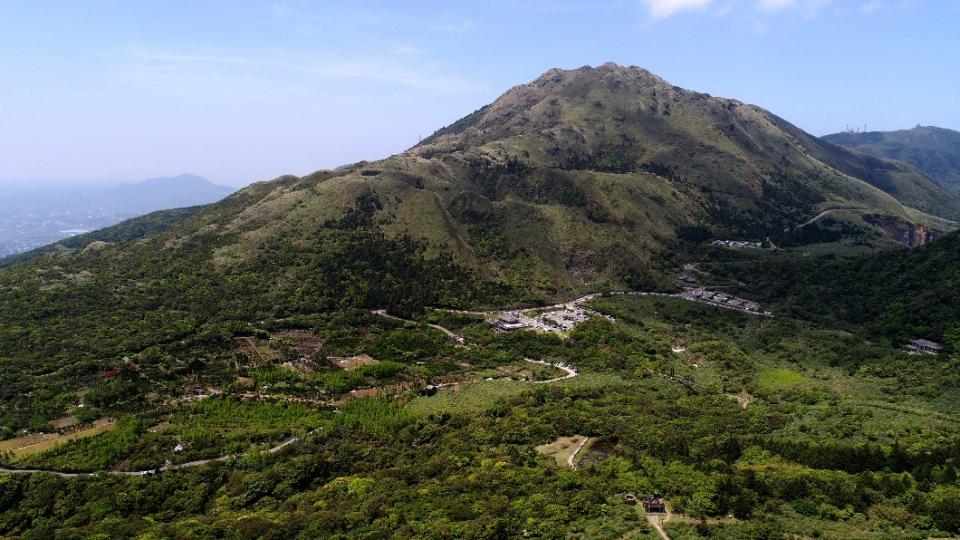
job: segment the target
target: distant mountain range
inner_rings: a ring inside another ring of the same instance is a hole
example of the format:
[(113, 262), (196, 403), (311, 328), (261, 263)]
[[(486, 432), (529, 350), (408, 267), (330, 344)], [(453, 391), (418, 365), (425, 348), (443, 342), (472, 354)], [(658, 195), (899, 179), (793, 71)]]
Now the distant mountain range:
[(0, 188), (0, 257), (30, 250), (75, 235), (113, 225), (127, 219), (159, 210), (192, 206), (215, 202), (233, 193), (236, 189), (215, 184), (199, 176), (184, 174), (176, 177), (157, 178), (111, 186), (85, 186), (71, 187), (57, 186), (23, 187), (17, 186)]
[(920, 126), (911, 129), (883, 132), (845, 132), (828, 135), (822, 138), (831, 143), (844, 146), (875, 157), (893, 159), (913, 165), (940, 185), (953, 193), (960, 194), (960, 132), (948, 129), (929, 126)]

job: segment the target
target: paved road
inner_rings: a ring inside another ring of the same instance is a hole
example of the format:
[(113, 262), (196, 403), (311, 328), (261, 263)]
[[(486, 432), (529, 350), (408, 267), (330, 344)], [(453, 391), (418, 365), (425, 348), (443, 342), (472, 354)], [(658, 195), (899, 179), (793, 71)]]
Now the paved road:
[(852, 207), (839, 207), (822, 211), (810, 219), (801, 224), (798, 225), (793, 229), (798, 230), (815, 222), (827, 215), (835, 211), (848, 210), (855, 210), (858, 208)]
[[(103, 474), (121, 476), (145, 476), (153, 474), (157, 469), (152, 469), (137, 471), (102, 471), (94, 473), (73, 473), (49, 470), (33, 469), (18, 469), (0, 468), (0, 473), (17, 474), (31, 474), (46, 473), (63, 478), (91, 477), (97, 474)], [(159, 472), (173, 471), (198, 467), (215, 462), (223, 462), (231, 459), (243, 457), (253, 453), (252, 452), (235, 454), (177, 464), (166, 465), (159, 468)], [(265, 453), (274, 454), (291, 445), (301, 441), (300, 437), (293, 437), (269, 449)]]
[(553, 367), (561, 370), (565, 372), (566, 376), (558, 377), (553, 379), (540, 381), (529, 381), (533, 384), (546, 384), (572, 378), (577, 376), (578, 372), (574, 369), (564, 365), (564, 366), (553, 364), (540, 360), (536, 360), (525, 358), (527, 362), (540, 365)]
[[(442, 332), (455, 342), (459, 344), (463, 344), (467, 341), (463, 337), (442, 326), (430, 323), (426, 323), (427, 326)], [(418, 322), (391, 315), (384, 309), (379, 310), (372, 310), (371, 313), (387, 318), (403, 322), (411, 322), (416, 323)]]

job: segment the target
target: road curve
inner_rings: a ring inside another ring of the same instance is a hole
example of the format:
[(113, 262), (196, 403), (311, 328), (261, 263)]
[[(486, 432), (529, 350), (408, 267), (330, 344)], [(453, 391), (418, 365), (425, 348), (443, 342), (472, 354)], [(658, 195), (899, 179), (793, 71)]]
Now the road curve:
[(838, 207), (824, 210), (819, 213), (813, 217), (802, 223), (794, 227), (795, 230), (798, 230), (811, 224), (815, 222), (829, 214), (835, 211), (848, 210), (855, 210), (858, 208), (852, 207)]
[(546, 384), (572, 378), (577, 376), (578, 372), (574, 369), (567, 366), (554, 364), (540, 360), (525, 358), (524, 360), (527, 362), (540, 365), (553, 367), (564, 371), (566, 375), (548, 380), (536, 381), (530, 381), (531, 384)]
[[(442, 326), (430, 323), (424, 323), (429, 327), (437, 330), (443, 333), (453, 341), (459, 344), (465, 344), (466, 342), (465, 338), (457, 334)], [(418, 322), (391, 315), (384, 309), (377, 310), (371, 310), (371, 313), (379, 316), (398, 321), (405, 322), (412, 322), (416, 324), (420, 324)]]

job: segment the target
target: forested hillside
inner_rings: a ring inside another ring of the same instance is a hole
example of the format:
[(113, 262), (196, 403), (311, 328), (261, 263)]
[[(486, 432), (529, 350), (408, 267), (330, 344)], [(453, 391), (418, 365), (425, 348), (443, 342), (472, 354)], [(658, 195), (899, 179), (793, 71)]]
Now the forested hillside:
[(917, 338), (939, 339), (960, 320), (960, 233), (954, 233), (919, 248), (851, 258), (831, 256), (813, 257), (780, 256), (757, 261), (714, 264), (712, 270), (715, 274), (732, 278), (745, 284), (750, 292), (767, 303), (776, 302), (780, 312), (795, 317), (853, 328), (866, 327), (872, 334), (901, 344)]

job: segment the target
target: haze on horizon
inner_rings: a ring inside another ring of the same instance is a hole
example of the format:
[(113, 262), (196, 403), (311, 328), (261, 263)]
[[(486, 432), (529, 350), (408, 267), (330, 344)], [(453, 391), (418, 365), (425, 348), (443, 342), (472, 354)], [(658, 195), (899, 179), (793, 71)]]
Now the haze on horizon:
[(404, 3), (370, 2), (361, 7), (342, 1), (321, 6), (299, 1), (149, 2), (0, 2), (0, 68), (6, 76), (0, 88), (0, 185), (129, 181), (188, 172), (236, 186), (289, 173), (298, 174), (401, 152), (422, 138), (489, 102), (513, 85), (528, 82), (551, 67), (572, 68), (609, 62), (645, 67), (676, 85), (760, 105), (818, 136), (863, 124), (870, 130), (904, 129), (919, 124), (960, 129), (960, 106), (954, 92), (960, 82), (959, 3), (915, 0), (756, 0), (530, 1), (499, 0), (453, 7), (441, 2)]

